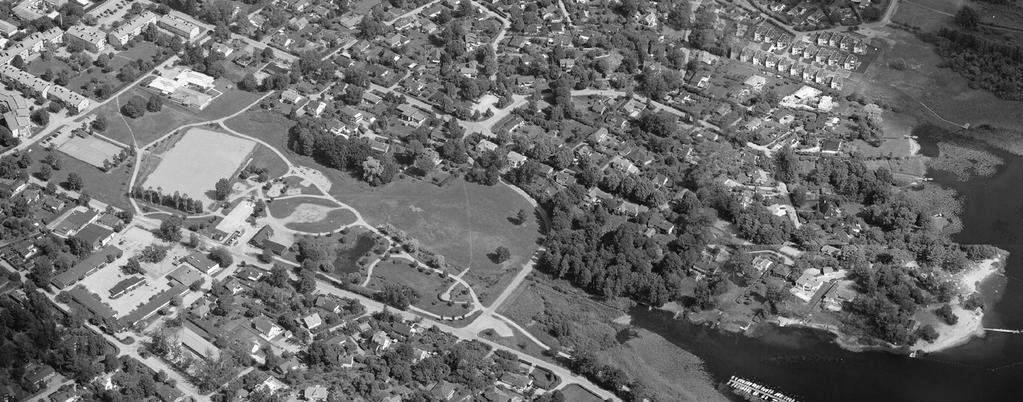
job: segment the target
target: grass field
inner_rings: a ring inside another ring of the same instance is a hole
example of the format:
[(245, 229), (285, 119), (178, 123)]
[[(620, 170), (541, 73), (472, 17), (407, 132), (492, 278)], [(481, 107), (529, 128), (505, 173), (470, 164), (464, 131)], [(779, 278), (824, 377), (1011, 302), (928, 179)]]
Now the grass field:
[(287, 140), (288, 132), (295, 122), (288, 119), (284, 116), (276, 113), (264, 111), (254, 108), (226, 121), (225, 124), (230, 128), (245, 134), (261, 139), (286, 154), (291, 159), (293, 155), (287, 148)]
[(203, 200), (205, 205), (212, 205), (213, 201), (209, 194), (214, 189), (216, 181), (222, 178), (233, 177), (256, 144), (246, 139), (204, 129), (193, 128), (188, 131), (173, 147), (162, 156), (162, 160), (155, 170), (144, 180), (145, 187), (160, 188), (165, 195), (177, 192), (188, 195), (195, 199)]
[(455, 303), (449, 304), (439, 299), (440, 295), (454, 282), (446, 277), (442, 277), (432, 271), (415, 269), (409, 260), (393, 258), (378, 263), (373, 270), (373, 277), (367, 286), (371, 289), (378, 290), (383, 288), (384, 284), (402, 284), (408, 286), (416, 291), (420, 297), (415, 306), (442, 316), (460, 316), (470, 311), (465, 307)]
[(153, 94), (136, 86), (120, 95), (117, 101), (108, 103), (97, 109), (95, 113), (104, 115), (108, 122), (108, 127), (104, 134), (114, 139), (132, 145), (132, 133), (140, 146), (145, 146), (160, 137), (183, 125), (195, 123), (205, 120), (188, 110), (166, 99), (164, 101), (162, 110), (156, 113), (148, 112), (143, 117), (135, 118), (123, 117), (128, 126), (124, 124), (118, 104), (125, 105), (135, 94), (147, 99)]
[[(532, 218), (524, 225), (517, 225), (510, 220), (519, 210), (533, 211), (532, 206), (518, 194), (502, 185), (488, 187), (457, 180), (443, 187), (411, 179), (399, 179), (381, 188), (373, 188), (362, 182), (350, 178), (341, 182), (336, 171), (331, 171), (327, 176), (332, 178), (332, 195), (356, 209), (372, 225), (391, 224), (418, 239), (423, 247), (445, 256), (447, 262), (461, 268), (471, 268), (465, 277), (484, 304), (489, 304), (507, 285), (517, 271), (535, 252), (540, 235), (537, 223)], [(508, 247), (512, 258), (501, 264), (494, 263), (489, 256), (499, 246)]]
[[(225, 122), (230, 128), (265, 141), (285, 153), (290, 161), (297, 165), (314, 168), (322, 172), (332, 182), (330, 193), (341, 201), (353, 207), (371, 224), (375, 226), (389, 223), (419, 240), (422, 246), (445, 257), (448, 263), (462, 268), (471, 267), (465, 278), (472, 286), (483, 303), (488, 304), (506, 287), (516, 272), (534, 253), (540, 238), (539, 227), (533, 218), (524, 225), (516, 225), (509, 220), (520, 209), (532, 212), (534, 208), (517, 193), (502, 185), (486, 187), (457, 180), (444, 187), (410, 179), (397, 179), (388, 185), (375, 188), (340, 171), (324, 168), (308, 157), (299, 156), (286, 148), (287, 132), (294, 123), (278, 114), (262, 111), (249, 111)], [(494, 264), (489, 255), (499, 246), (508, 247), (512, 258), (502, 264)]]
[(244, 91), (236, 89), (234, 83), (225, 79), (219, 79), (215, 81), (216, 90), (223, 92), (205, 108), (197, 113), (200, 118), (204, 120), (213, 120), (228, 116), (238, 112), (252, 103), (264, 94)]
[(280, 158), (277, 154), (267, 147), (258, 143), (251, 155), (251, 159), (250, 166), (267, 169), (268, 173), (267, 176), (270, 181), (284, 175), (288, 172), (288, 167), (285, 161)]
[[(130, 209), (131, 205), (127, 195), (129, 182), (131, 175), (131, 161), (125, 163), (109, 172), (104, 172), (93, 166), (60, 152), (51, 152), (54, 156), (61, 160), (62, 169), (58, 171), (53, 171), (50, 181), (57, 183), (63, 182), (67, 177), (68, 173), (74, 172), (82, 177), (84, 184), (84, 189), (92, 198), (112, 205), (121, 209)], [(39, 171), (42, 165), (41, 161), (52, 151), (45, 150), (37, 144), (29, 148), (30, 155), (33, 161), (28, 171), (31, 175)]]

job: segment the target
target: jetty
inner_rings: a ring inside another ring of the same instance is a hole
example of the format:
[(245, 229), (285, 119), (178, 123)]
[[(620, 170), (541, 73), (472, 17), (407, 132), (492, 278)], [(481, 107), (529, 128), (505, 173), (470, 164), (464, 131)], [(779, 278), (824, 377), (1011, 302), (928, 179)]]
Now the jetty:
[(746, 398), (748, 400), (756, 402), (797, 402), (794, 398), (787, 396), (780, 392), (746, 379), (734, 376), (732, 376), (727, 384), (735, 393)]

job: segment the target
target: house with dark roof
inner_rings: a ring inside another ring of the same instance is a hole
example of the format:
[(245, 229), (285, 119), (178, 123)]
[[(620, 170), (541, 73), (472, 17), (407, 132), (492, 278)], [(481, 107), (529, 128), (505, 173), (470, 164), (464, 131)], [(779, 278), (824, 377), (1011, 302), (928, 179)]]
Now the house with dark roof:
[(87, 225), (93, 222), (99, 215), (98, 213), (90, 209), (83, 210), (78, 209), (73, 211), (66, 217), (55, 225), (52, 230), (54, 234), (63, 237), (67, 237), (73, 235), (81, 230)]
[(87, 244), (94, 250), (98, 249), (107, 245), (109, 242), (113, 234), (112, 230), (108, 228), (100, 226), (94, 223), (90, 223), (77, 233), (75, 236)]
[(187, 264), (204, 273), (208, 273), (212, 270), (218, 267), (218, 264), (212, 260), (205, 254), (198, 251), (192, 251), (189, 255), (182, 258), (182, 262), (187, 263)]
[(122, 250), (114, 246), (107, 246), (102, 249), (93, 253), (66, 271), (57, 275), (50, 282), (58, 289), (63, 289), (83, 279), (87, 276), (97, 271), (108, 264), (110, 260), (120, 258), (123, 254)]
[(259, 335), (268, 340), (283, 334), (284, 330), (265, 316), (262, 315), (252, 320), (252, 326), (259, 334)]
[(109, 291), (111, 299), (116, 299), (130, 291), (135, 289), (145, 284), (146, 282), (145, 278), (138, 276), (131, 276), (115, 284)]

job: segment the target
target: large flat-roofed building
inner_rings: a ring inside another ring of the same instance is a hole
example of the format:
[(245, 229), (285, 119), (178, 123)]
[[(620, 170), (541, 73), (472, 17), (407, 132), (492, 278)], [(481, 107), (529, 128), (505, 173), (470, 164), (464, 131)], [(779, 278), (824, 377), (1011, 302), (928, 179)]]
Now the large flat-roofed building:
[(9, 37), (18, 31), (17, 25), (5, 20), (0, 20), (0, 34)]
[(122, 250), (114, 246), (107, 246), (102, 249), (93, 253), (81, 261), (64, 272), (55, 276), (50, 282), (58, 289), (63, 289), (83, 279), (87, 276), (97, 271), (108, 264), (110, 256), (115, 259), (120, 258), (123, 254)]
[(95, 53), (105, 50), (107, 43), (106, 34), (95, 27), (91, 27), (86, 25), (76, 25), (69, 28), (65, 33), (64, 40), (68, 43), (76, 43), (88, 50)]
[(30, 105), (28, 101), (19, 94), (7, 91), (0, 91), (0, 105), (3, 109), (3, 119), (5, 124), (15, 137), (26, 137), (31, 134)]
[(158, 22), (159, 26), (181, 37), (187, 41), (192, 42), (196, 40), (202, 32), (202, 28), (194, 22), (184, 17), (173, 14), (169, 14), (162, 17)]
[(125, 47), (127, 43), (142, 33), (146, 27), (158, 20), (158, 15), (150, 11), (147, 11), (132, 18), (116, 28), (110, 31), (107, 37), (108, 42), (115, 47), (121, 48)]

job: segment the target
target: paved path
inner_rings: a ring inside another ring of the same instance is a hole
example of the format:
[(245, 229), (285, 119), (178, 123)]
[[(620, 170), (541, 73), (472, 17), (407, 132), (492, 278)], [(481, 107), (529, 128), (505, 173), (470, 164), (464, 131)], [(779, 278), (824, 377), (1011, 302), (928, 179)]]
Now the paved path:
[(318, 280), (316, 292), (344, 297), (357, 300), (361, 303), (371, 312), (377, 312), (386, 309), (402, 316), (407, 320), (420, 321), (423, 325), (436, 327), (441, 330), (452, 334), (464, 340), (476, 340), (486, 344), (496, 350), (503, 350), (516, 354), (520, 359), (536, 366), (543, 367), (561, 378), (563, 385), (572, 384), (578, 384), (597, 395), (602, 399), (609, 399), (615, 401), (621, 400), (612, 393), (595, 385), (587, 379), (572, 372), (566, 368), (559, 366), (486, 339), (479, 336), (475, 330), (468, 327), (464, 328), (456, 328), (409, 312), (386, 307), (381, 303), (358, 294), (340, 289), (322, 280)]

